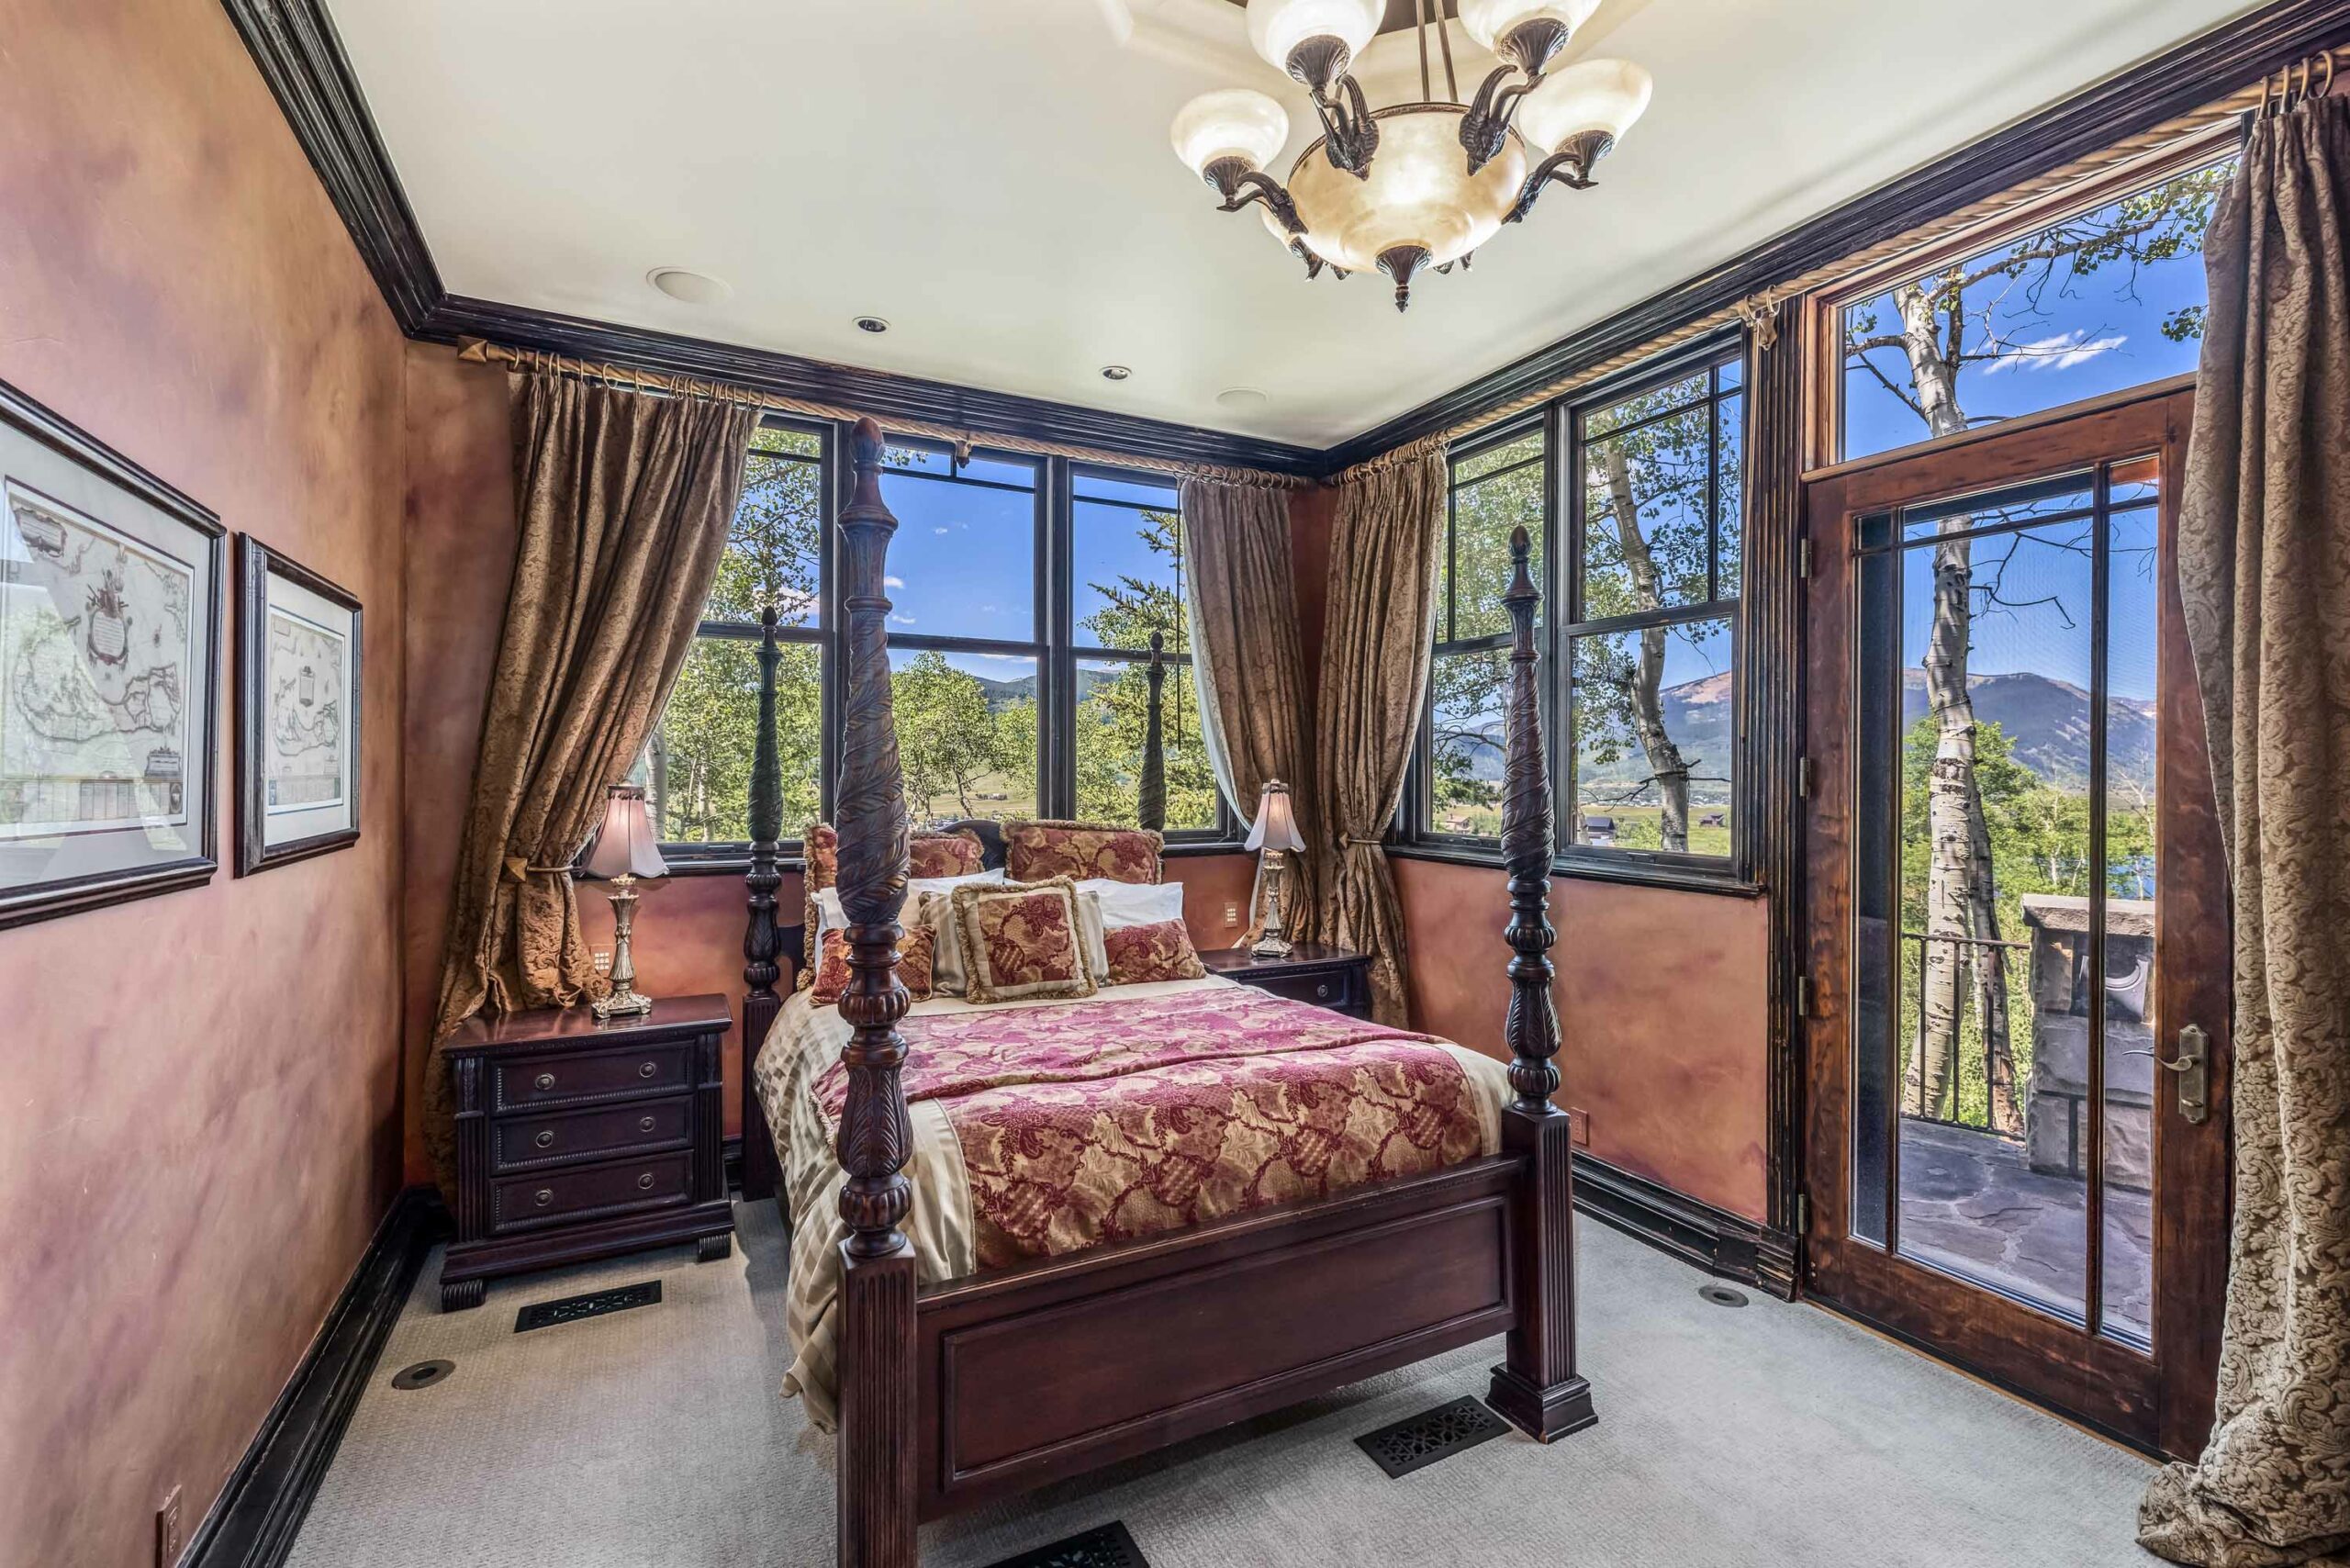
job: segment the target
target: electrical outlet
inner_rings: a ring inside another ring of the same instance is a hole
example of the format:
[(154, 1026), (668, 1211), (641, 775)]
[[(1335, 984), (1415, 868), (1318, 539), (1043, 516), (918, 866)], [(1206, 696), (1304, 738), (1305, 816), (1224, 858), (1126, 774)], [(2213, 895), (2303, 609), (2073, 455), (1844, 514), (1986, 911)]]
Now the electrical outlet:
[(182, 1526), (182, 1488), (174, 1486), (155, 1516), (156, 1568), (175, 1568), (185, 1544)]
[(1223, 923), (1227, 927), (1235, 927), (1240, 924), (1238, 907), (1237, 902), (1228, 902), (1224, 906)]
[(612, 957), (610, 950), (599, 948), (592, 950), (593, 968), (598, 974), (609, 975), (611, 969)]
[(1571, 1144), (1575, 1147), (1590, 1147), (1590, 1124), (1588, 1112), (1581, 1108), (1569, 1107), (1567, 1113), (1570, 1122)]

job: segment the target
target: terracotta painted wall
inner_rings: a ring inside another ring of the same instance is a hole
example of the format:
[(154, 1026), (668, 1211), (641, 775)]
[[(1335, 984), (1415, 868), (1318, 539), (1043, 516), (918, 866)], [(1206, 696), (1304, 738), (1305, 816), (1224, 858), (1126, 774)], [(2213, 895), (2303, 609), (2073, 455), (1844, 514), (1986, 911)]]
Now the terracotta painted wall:
[[(411, 611), (407, 659), (409, 690), (434, 695), (411, 705), (406, 730), (409, 834), (404, 934), (409, 1004), (405, 1058), (410, 1112), (406, 1148), (409, 1179), (431, 1179), (415, 1119), (430, 1042), (458, 832), (478, 747), (478, 730), (510, 579), (515, 540), (510, 443), (503, 370), (462, 364), (444, 347), (408, 345), (407, 380), (410, 453), (406, 505)], [(740, 1014), (744, 888), (738, 875), (674, 877), (644, 891), (633, 948), (641, 989), (655, 994), (722, 991)], [(1246, 904), (1255, 861), (1246, 855), (1170, 859), (1169, 873), (1187, 885), (1185, 915), (1201, 946), (1229, 945), (1240, 929), (1223, 921), (1225, 903)], [(610, 904), (591, 884), (581, 886), (582, 925), (595, 946), (610, 946)], [(728, 1131), (739, 1132), (739, 1044), (728, 1040)], [(802, 897), (799, 877), (788, 874), (778, 894), (782, 920), (798, 923)]]
[[(0, 933), (0, 1074), (7, 1086), (0, 1147), (0, 1562), (53, 1567), (151, 1563), (156, 1508), (175, 1485), (191, 1531), (252, 1437), (364, 1249), (399, 1181), (398, 950), (402, 659), (400, 339), (372, 280), (220, 6), (181, 0), (6, 0), (0, 28), (0, 376), (358, 597), (367, 610), (361, 842), (350, 849), (239, 879), (224, 869), (204, 887)], [(229, 748), (224, 740), (215, 782), (223, 862), (229, 858)], [(219, 723), (231, 713), (225, 639)]]

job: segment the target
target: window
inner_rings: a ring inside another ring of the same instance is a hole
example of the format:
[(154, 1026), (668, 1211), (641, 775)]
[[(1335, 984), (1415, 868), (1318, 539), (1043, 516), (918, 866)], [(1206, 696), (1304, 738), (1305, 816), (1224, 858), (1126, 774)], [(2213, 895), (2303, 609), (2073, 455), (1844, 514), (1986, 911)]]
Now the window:
[(2236, 162), (2210, 160), (2118, 195), (2107, 194), (2003, 243), (1950, 258), (1889, 284), (1865, 283), (1835, 310), (1845, 350), (1837, 383), (1834, 457), (1854, 458), (2196, 371), (2207, 298), (2202, 235)]
[(1545, 599), (1539, 614), (1561, 865), (1600, 874), (1725, 881), (1740, 876), (1735, 657), (1741, 557), (1744, 391), (1740, 351), (1719, 342), (1455, 447), (1438, 583), (1427, 723), (1403, 826), (1405, 838), (1438, 850), (1489, 854), (1499, 839), (1508, 672), (1510, 533), (1523, 524), (1536, 543), (1531, 566)]
[(703, 857), (737, 858), (749, 837), (748, 790), (756, 718), (762, 607), (778, 607), (782, 644), (778, 684), (778, 729), (786, 834), (793, 836), (819, 812), (817, 781), (822, 775), (822, 686), (826, 666), (822, 591), (827, 464), (824, 432), (770, 421), (755, 432), (741, 499), (699, 629), (636, 778), (646, 786), (666, 853), (686, 862)]
[[(1149, 633), (1160, 632), (1167, 657), (1161, 704), (1169, 840), (1220, 843), (1235, 834), (1208, 763), (1189, 657), (1178, 490), (1156, 476), (985, 451), (960, 459), (946, 446), (902, 439), (885, 448), (881, 494), (900, 523), (888, 554), (889, 644), (901, 756), (910, 809), (918, 823), (964, 817), (1070, 816), (1135, 822), (1147, 701)], [(769, 421), (755, 434), (741, 501), (698, 634), (636, 778), (649, 788), (668, 858), (681, 866), (738, 867), (747, 855), (749, 771), (755, 735), (761, 607), (779, 607), (778, 730), (786, 839), (830, 811), (838, 661), (830, 655), (843, 621), (831, 577), (835, 433), (828, 428)]]
[(1452, 455), (1446, 534), (1438, 566), (1435, 653), (1431, 669), (1427, 741), (1422, 755), (1420, 801), (1426, 836), (1432, 841), (1472, 844), (1498, 842), (1511, 619), (1501, 599), (1511, 578), (1510, 541), (1515, 528), (1526, 525), (1536, 543), (1534, 567), (1539, 581), (1548, 469), (1543, 429), (1539, 425), (1504, 431)]
[(1572, 848), (1638, 852), (1730, 865), (1734, 838), (1735, 691), (1733, 656), (1739, 582), (1742, 453), (1741, 361), (1729, 356), (1572, 416), (1576, 459), (1570, 623), (1561, 628), (1560, 666), (1566, 675), (1562, 834)]

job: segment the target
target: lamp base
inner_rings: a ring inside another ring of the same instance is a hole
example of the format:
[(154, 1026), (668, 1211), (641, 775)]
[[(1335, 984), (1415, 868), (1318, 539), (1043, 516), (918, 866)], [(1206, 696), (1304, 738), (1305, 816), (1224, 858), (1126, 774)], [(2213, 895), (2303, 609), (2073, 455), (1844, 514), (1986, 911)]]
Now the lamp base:
[(1274, 931), (1268, 931), (1248, 949), (1254, 958), (1274, 959), (1288, 958), (1292, 951), (1292, 944), (1283, 935)]
[(632, 988), (615, 991), (591, 1002), (591, 1013), (599, 1021), (606, 1021), (615, 1017), (629, 1016), (648, 1014), (654, 1007), (654, 1000), (636, 991)]

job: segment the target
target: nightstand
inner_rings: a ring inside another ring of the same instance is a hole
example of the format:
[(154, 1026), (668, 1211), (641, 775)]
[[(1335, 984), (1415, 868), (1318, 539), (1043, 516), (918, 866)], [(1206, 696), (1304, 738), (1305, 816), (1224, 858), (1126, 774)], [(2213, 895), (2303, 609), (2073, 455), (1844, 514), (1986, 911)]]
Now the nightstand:
[(722, 1175), (722, 1040), (733, 1018), (727, 999), (714, 994), (656, 1001), (649, 1014), (599, 1023), (586, 1008), (540, 1010), (464, 1023), (445, 1046), (455, 1114), (457, 1238), (448, 1246), (442, 1271), (442, 1310), (477, 1306), (489, 1279), (692, 1240), (704, 1262), (730, 1252), (733, 1218)]
[(1367, 1020), (1371, 1016), (1372, 1001), (1368, 957), (1345, 948), (1299, 941), (1285, 958), (1257, 958), (1245, 947), (1203, 951), (1198, 954), (1208, 973)]

